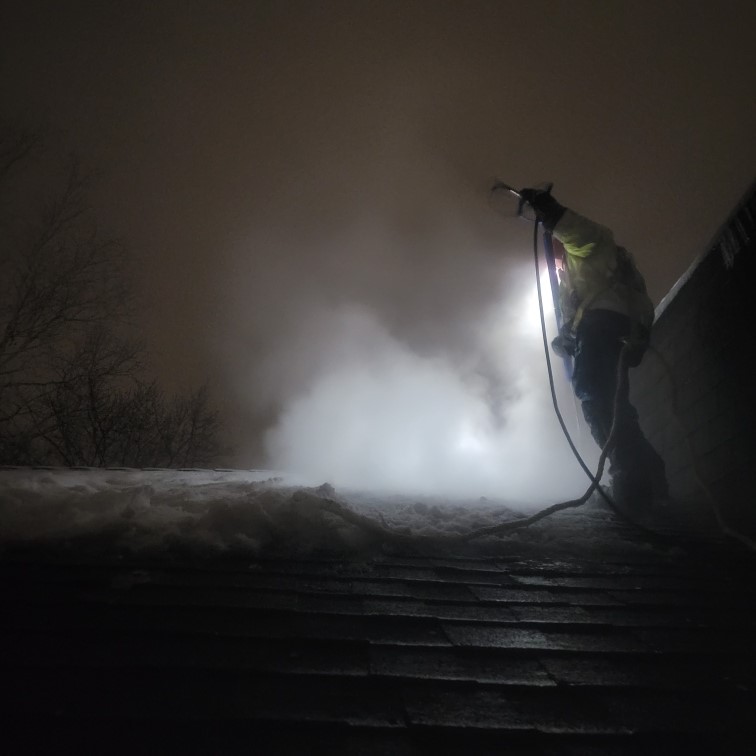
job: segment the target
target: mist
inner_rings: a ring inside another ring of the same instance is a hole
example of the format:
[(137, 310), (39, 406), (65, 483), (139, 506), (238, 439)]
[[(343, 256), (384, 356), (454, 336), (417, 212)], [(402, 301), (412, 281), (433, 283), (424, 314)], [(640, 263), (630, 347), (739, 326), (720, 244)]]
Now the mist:
[[(511, 204), (492, 203), (488, 195), (492, 179), (448, 163), (416, 125), (430, 120), (418, 96), (413, 128), (401, 128), (399, 114), (388, 106), (374, 154), (357, 156), (349, 167), (304, 162), (296, 182), (277, 186), (276, 205), (292, 208), (291, 216), (260, 218), (222, 254), (217, 274), (224, 294), (225, 339), (215, 346), (235, 412), (236, 466), (260, 466), (301, 476), (314, 485), (327, 482), (339, 488), (489, 499), (534, 506), (579, 495), (588, 483), (559, 429), (549, 392), (532, 267), (532, 225), (518, 220)], [(581, 441), (572, 394), (559, 364), (556, 368), (561, 402), (577, 442)], [(591, 439), (583, 447), (589, 456), (594, 453)]]
[[(502, 277), (502, 292), (515, 288), (519, 297), (503, 296), (478, 314), (477, 321), (469, 327), (464, 351), (456, 348), (452, 338), (445, 344), (414, 346), (381, 319), (380, 313), (362, 304), (348, 303), (328, 308), (313, 308), (281, 350), (270, 358), (269, 368), (280, 374), (307, 375), (298, 388), (282, 382), (281, 411), (264, 438), (268, 464), (273, 468), (302, 476), (313, 485), (325, 482), (352, 489), (466, 497), (480, 497), (512, 503), (538, 505), (579, 495), (588, 483), (572, 455), (555, 418), (547, 378), (533, 271), (523, 266)], [(572, 431), (592, 464), (598, 453), (577, 422), (576, 408), (560, 361), (554, 367), (561, 406)]]

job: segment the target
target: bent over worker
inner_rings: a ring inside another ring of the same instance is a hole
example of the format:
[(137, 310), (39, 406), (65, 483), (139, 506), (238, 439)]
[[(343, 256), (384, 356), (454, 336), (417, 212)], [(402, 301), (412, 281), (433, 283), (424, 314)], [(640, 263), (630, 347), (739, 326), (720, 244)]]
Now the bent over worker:
[[(613, 497), (621, 506), (640, 507), (661, 502), (669, 496), (664, 462), (645, 437), (639, 424), (638, 413), (629, 400), (628, 368), (639, 364), (647, 346), (654, 312), (644, 281), (627, 250), (616, 244), (612, 231), (559, 204), (547, 191), (524, 189), (520, 193), (523, 202), (530, 204), (544, 228), (560, 241), (566, 252), (560, 274), (560, 303), (564, 322), (560, 334), (553, 344), (554, 350), (574, 356), (573, 387), (594, 440), (602, 449), (608, 439), (614, 417), (615, 399), (618, 377), (621, 381), (613, 449), (609, 453)], [(620, 355), (626, 344), (623, 368), (618, 372)]]

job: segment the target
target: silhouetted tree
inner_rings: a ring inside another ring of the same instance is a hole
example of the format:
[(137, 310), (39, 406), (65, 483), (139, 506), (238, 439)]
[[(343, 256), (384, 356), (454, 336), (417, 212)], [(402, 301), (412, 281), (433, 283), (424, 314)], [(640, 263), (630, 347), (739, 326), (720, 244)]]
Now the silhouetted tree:
[(28, 215), (28, 190), (22, 168), (41, 151), (41, 139), (31, 131), (0, 124), (0, 282), (0, 462), (8, 464), (41, 463), (96, 466), (109, 464), (162, 466), (207, 464), (218, 452), (219, 417), (210, 405), (206, 386), (186, 395), (168, 398), (154, 382), (143, 382), (142, 347), (120, 335), (133, 303), (124, 269), (122, 246), (99, 232), (86, 201), (88, 181), (75, 159), (69, 159), (57, 188), (34, 215)]
[(118, 340), (101, 328), (91, 332), (77, 353), (62, 365), (53, 391), (42, 394), (30, 413), (34, 420), (34, 436), (42, 457), (60, 459), (64, 464), (92, 466), (115, 465), (135, 467), (191, 467), (208, 463), (220, 453), (217, 438), (221, 426), (217, 412), (210, 406), (208, 389), (205, 385), (187, 394), (167, 397), (155, 382), (144, 383), (137, 378), (139, 352), (128, 342)]

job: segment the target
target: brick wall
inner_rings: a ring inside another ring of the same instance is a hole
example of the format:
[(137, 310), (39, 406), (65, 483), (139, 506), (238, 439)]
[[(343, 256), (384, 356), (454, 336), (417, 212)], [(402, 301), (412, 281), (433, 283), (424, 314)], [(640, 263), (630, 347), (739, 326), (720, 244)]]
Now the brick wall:
[[(651, 351), (631, 375), (632, 395), (648, 437), (666, 461), (672, 496), (694, 509), (704, 510), (706, 497), (696, 479), (685, 434), (691, 439), (702, 477), (718, 500), (729, 524), (756, 535), (756, 309), (756, 183), (720, 230), (710, 247), (659, 306), (651, 344), (666, 360), (674, 377), (674, 388), (659, 358)], [(685, 428), (675, 419), (674, 404)]]

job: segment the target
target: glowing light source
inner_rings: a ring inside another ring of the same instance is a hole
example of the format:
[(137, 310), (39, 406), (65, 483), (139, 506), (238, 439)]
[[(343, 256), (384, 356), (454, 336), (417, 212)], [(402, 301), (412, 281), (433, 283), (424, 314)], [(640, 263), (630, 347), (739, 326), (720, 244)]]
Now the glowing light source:
[(480, 455), (488, 451), (489, 445), (485, 440), (468, 425), (464, 424), (457, 437), (454, 450), (458, 453), (473, 455)]

